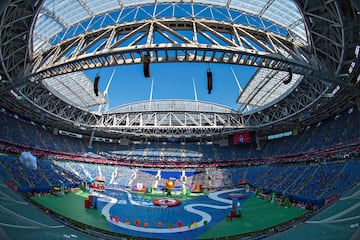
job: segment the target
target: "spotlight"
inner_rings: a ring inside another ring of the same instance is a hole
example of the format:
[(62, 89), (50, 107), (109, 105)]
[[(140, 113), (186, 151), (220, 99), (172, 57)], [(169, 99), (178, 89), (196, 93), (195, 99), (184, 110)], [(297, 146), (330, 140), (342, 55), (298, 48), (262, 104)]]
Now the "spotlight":
[(290, 83), (292, 79), (292, 70), (289, 66), (288, 69), (289, 74), (287, 78), (283, 80), (283, 83), (286, 85)]
[(147, 78), (151, 77), (150, 76), (150, 71), (149, 67), (150, 63), (150, 57), (147, 53), (145, 56), (144, 54), (143, 61), (143, 66), (144, 76)]
[(97, 75), (94, 80), (94, 92), (97, 97), (98, 95), (98, 90), (99, 92), (98, 85), (99, 82), (100, 76)]
[(207, 84), (208, 94), (210, 94), (212, 90), (212, 74), (211, 70), (208, 70), (207, 73)]

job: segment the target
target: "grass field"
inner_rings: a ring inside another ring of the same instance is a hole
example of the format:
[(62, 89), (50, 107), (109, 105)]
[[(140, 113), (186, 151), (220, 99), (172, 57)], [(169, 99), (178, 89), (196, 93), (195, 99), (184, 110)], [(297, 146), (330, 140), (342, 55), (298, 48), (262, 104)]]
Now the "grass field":
[[(294, 207), (286, 208), (275, 203), (268, 203), (270, 202), (258, 198), (253, 195), (244, 203), (240, 207), (242, 218), (235, 218), (231, 221), (223, 220), (206, 232), (200, 235), (199, 239), (209, 239), (230, 236), (239, 235), (261, 230), (274, 226), (298, 217), (306, 213), (308, 211)], [(34, 197), (33, 200), (51, 210), (66, 217), (85, 224), (91, 226), (108, 231), (112, 231), (109, 226), (101, 215), (101, 213), (96, 209), (84, 209), (84, 201), (89, 195), (80, 191), (76, 193), (70, 193), (60, 197), (54, 196), (50, 196)], [(152, 197), (160, 197), (156, 195)], [(172, 196), (177, 198), (180, 196)], [(152, 196), (145, 196), (148, 198)]]
[(45, 207), (58, 214), (93, 227), (106, 230), (111, 231), (110, 227), (108, 225), (97, 209), (86, 209), (84, 206), (84, 200), (88, 198), (88, 194), (81, 191), (74, 193), (70, 193), (57, 197), (59, 196), (48, 195), (50, 196), (33, 197), (32, 199), (39, 204)]
[(224, 220), (199, 237), (199, 239), (204, 239), (228, 236), (238, 235), (248, 233), (265, 229), (298, 217), (306, 213), (307, 211), (299, 208), (293, 207), (287, 208), (280, 206), (276, 203), (269, 203), (269, 202), (256, 197), (254, 195), (239, 207), (242, 214), (242, 218), (235, 218), (231, 221)]

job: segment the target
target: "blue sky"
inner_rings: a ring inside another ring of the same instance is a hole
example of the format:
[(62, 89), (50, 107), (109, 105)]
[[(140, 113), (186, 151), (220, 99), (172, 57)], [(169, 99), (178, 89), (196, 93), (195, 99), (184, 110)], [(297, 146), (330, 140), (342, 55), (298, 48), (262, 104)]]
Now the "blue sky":
[[(233, 108), (238, 109), (236, 101), (239, 95), (239, 89), (231, 71), (232, 67), (240, 82), (241, 87), (244, 88), (257, 68), (236, 65), (210, 64), (213, 75), (213, 88), (212, 93), (208, 95), (206, 73), (209, 66), (205, 63), (152, 63), (150, 66), (151, 78), (143, 78), (143, 64), (116, 67), (116, 72), (109, 90), (109, 109), (128, 103), (149, 100), (152, 80), (154, 78), (153, 100), (168, 99), (186, 99), (194, 100), (193, 79), (195, 80), (198, 100), (217, 103)], [(284, 36), (289, 34), (287, 28), (279, 26), (260, 17), (248, 14), (235, 9), (228, 9), (223, 6), (200, 4), (193, 4), (188, 2), (175, 4), (167, 1), (156, 5), (133, 6), (122, 9), (102, 9), (100, 15), (92, 18), (83, 11), (84, 17), (75, 18), (70, 14), (64, 14), (63, 1), (56, 4), (50, 3), (45, 6), (65, 21), (75, 21), (73, 26), (68, 29), (59, 26), (58, 20), (50, 16), (45, 17), (39, 19), (41, 26), (48, 26), (50, 22), (59, 27), (61, 31), (51, 37), (51, 44), (56, 44), (63, 40), (91, 31), (126, 22), (139, 21), (150, 18), (155, 14), (157, 18), (194, 18), (230, 22), (265, 30)], [(115, 66), (101, 69), (96, 69), (84, 71), (92, 81), (96, 74), (100, 74), (99, 90), (103, 92)], [(119, 42), (119, 47), (126, 47), (131, 43), (135, 42), (139, 45), (147, 44), (148, 36), (139, 30)], [(154, 30), (152, 43), (182, 43), (183, 39), (175, 35), (171, 31), (166, 33), (168, 37)], [(196, 42), (202, 44), (215, 44), (207, 38), (210, 37), (221, 45), (227, 46), (228, 43), (211, 32), (206, 32), (207, 36), (197, 33)], [(103, 43), (108, 40), (104, 38), (87, 48), (86, 53), (90, 53), (95, 50), (104, 48)], [(194, 39), (193, 28), (175, 30), (187, 39)], [(121, 33), (115, 40), (124, 38), (126, 33)], [(66, 55), (71, 55), (76, 48), (72, 48)], [(45, 27), (41, 33), (45, 35), (48, 31)], [(252, 42), (251, 38), (245, 37), (248, 42)], [(71, 3), (71, 6), (78, 6), (78, 3)], [(254, 43), (254, 47), (261, 47)]]
[[(251, 77), (255, 72), (257, 68), (244, 66), (224, 64), (209, 64), (213, 75), (213, 91), (208, 95), (206, 72), (209, 66), (205, 63), (150, 63), (151, 78), (144, 78), (143, 73), (143, 64), (113, 67), (84, 71), (92, 81), (96, 75), (100, 74), (99, 90), (103, 92), (115, 67), (116, 72), (110, 87), (108, 95), (109, 103), (109, 109), (129, 103), (149, 100), (152, 80), (154, 78), (153, 100), (168, 99), (181, 99), (194, 100), (193, 78), (195, 81), (198, 101), (212, 102), (224, 105), (238, 110), (236, 101), (239, 95), (239, 89), (231, 70), (232, 67), (239, 80), (241, 87), (244, 88)], [(87, 19), (79, 23), (81, 27), (76, 24), (69, 29), (61, 32), (52, 38), (53, 44), (76, 35), (81, 34), (85, 31), (90, 31), (116, 24), (147, 19), (155, 12), (158, 18), (167, 17), (193, 17), (192, 13), (193, 7), (198, 18), (229, 22), (232, 18), (236, 24), (241, 24), (271, 31), (281, 35), (287, 35), (287, 30), (256, 16), (245, 14), (236, 10), (229, 11), (223, 7), (212, 7), (202, 4), (181, 3), (174, 5), (170, 3), (155, 5), (147, 5), (139, 9), (135, 6), (123, 9), (116, 9), (108, 14), (101, 15), (93, 19)], [(172, 41), (155, 31), (153, 43), (171, 43), (184, 41), (171, 33), (167, 33)], [(148, 37), (139, 38), (144, 33), (138, 32), (122, 42), (120, 46), (124, 47), (136, 40), (137, 44), (147, 44)], [(189, 39), (193, 38), (193, 29), (177, 30), (183, 36)], [(214, 44), (201, 34), (197, 34), (197, 42), (203, 44)], [(101, 40), (88, 49), (88, 53), (99, 48), (105, 39)], [(228, 45), (209, 31), (207, 34), (220, 44)], [(48, 6), (53, 8), (53, 3)], [(246, 40), (252, 42), (251, 38)], [(60, 8), (56, 10), (61, 12)]]
[[(104, 68), (85, 71), (92, 81), (97, 73), (100, 75), (99, 87), (100, 91), (104, 91), (114, 69), (116, 69), (108, 94), (109, 102), (109, 109), (121, 105), (133, 102), (144, 101), (149, 100), (150, 96), (152, 77), (154, 81), (152, 100), (169, 99), (188, 99), (195, 100), (193, 85), (193, 78), (195, 81), (197, 96), (199, 101), (213, 102), (228, 106), (237, 109), (236, 99), (239, 95), (239, 89), (231, 71), (233, 69), (243, 89), (256, 70), (254, 67), (218, 64), (192, 63), (159, 63), (155, 64), (151, 63), (150, 68), (151, 79), (143, 77), (143, 65), (141, 64)], [(208, 95), (206, 72), (209, 65), (213, 75), (213, 91)]]

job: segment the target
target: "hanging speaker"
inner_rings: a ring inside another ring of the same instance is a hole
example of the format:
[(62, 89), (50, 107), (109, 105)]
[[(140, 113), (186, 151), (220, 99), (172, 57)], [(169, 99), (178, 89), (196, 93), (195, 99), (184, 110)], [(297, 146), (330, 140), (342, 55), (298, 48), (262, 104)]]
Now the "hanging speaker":
[(207, 72), (207, 84), (208, 94), (210, 94), (212, 90), (212, 73), (209, 69)]
[(145, 56), (144, 54), (143, 61), (143, 65), (144, 77), (149, 78), (150, 76), (150, 57), (147, 53)]
[(96, 76), (94, 80), (94, 92), (97, 97), (98, 95), (98, 85), (100, 77), (101, 76)]
[(288, 70), (288, 74), (289, 73), (286, 79), (283, 80), (283, 83), (286, 85), (290, 83), (292, 79), (292, 70), (289, 66)]

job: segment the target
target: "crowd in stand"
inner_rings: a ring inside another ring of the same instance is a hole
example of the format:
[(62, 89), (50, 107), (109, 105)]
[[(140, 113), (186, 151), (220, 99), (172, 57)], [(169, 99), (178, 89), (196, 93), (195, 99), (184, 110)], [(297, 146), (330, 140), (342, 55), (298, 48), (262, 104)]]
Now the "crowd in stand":
[[(232, 187), (236, 186), (240, 179), (248, 179), (253, 187), (262, 187), (266, 191), (270, 191), (285, 195), (299, 196), (311, 199), (319, 199), (342, 193), (359, 180), (360, 164), (358, 159), (360, 150), (360, 130), (356, 125), (360, 116), (360, 112), (354, 107), (345, 112), (313, 125), (303, 128), (298, 135), (269, 141), (260, 150), (256, 150), (253, 144), (221, 146), (216, 144), (182, 143), (170, 142), (160, 143), (133, 144), (126, 146), (109, 143), (95, 142), (91, 150), (83, 140), (55, 134), (43, 126), (3, 111), (0, 118), (0, 124), (2, 128), (0, 132), (0, 148), (5, 154), (0, 156), (0, 172), (3, 180), (13, 182), (23, 191), (44, 190), (60, 184), (70, 185), (83, 180), (91, 181), (98, 176), (104, 176), (108, 184), (126, 186), (130, 184), (134, 185), (138, 182), (148, 186), (153, 186), (156, 176), (141, 170), (152, 168), (156, 172), (160, 170), (165, 175), (166, 169), (185, 169), (189, 176), (185, 184), (189, 185), (193, 183), (201, 184), (207, 189), (214, 189)], [(38, 157), (38, 169), (34, 171), (24, 168), (18, 161), (18, 154), (24, 151), (29, 151)], [(157, 180), (157, 184), (161, 186), (166, 178), (160, 176)], [(107, 155), (87, 155), (90, 151), (98, 153), (107, 153)], [(184, 183), (177, 178), (177, 185)]]
[(298, 196), (307, 199), (322, 199), (336, 195), (340, 195), (350, 189), (354, 184), (360, 180), (360, 159), (344, 160), (326, 163), (320, 163), (274, 164), (258, 166), (241, 166), (234, 168), (226, 168), (208, 167), (204, 169), (185, 169), (187, 170), (135, 168), (125, 166), (97, 164), (82, 162), (51, 160), (38, 160), (38, 170), (32, 170), (22, 166), (19, 160), (14, 156), (0, 155), (0, 172), (4, 182), (9, 181), (17, 185), (20, 192), (32, 192), (47, 191), (56, 186), (60, 187), (63, 183), (66, 187), (79, 186), (82, 180), (92, 181), (99, 176), (103, 176), (107, 185), (127, 187), (135, 186), (140, 183), (147, 187), (154, 187), (156, 181), (156, 187), (164, 187), (166, 180), (173, 176), (177, 187), (181, 188), (183, 184), (188, 187), (194, 184), (201, 184), (204, 189), (219, 189), (237, 187), (240, 179), (247, 179), (253, 188), (262, 188), (264, 192), (274, 192), (280, 196)]
[[(271, 161), (294, 161), (313, 158), (322, 159), (341, 157), (350, 152), (357, 154), (360, 152), (360, 129), (356, 125), (360, 117), (360, 113), (355, 107), (344, 112), (318, 123), (299, 129), (299, 134), (284, 138), (271, 140), (258, 149), (255, 143), (224, 146), (196, 142), (148, 142), (140, 144), (121, 145), (116, 143), (93, 142), (92, 148), (88, 148), (88, 140), (73, 138), (54, 133), (45, 126), (26, 120), (7, 112), (0, 113), (0, 124), (2, 128), (0, 132), (0, 144), (7, 144), (7, 148), (20, 146), (20, 151), (26, 148), (30, 148), (32, 152), (45, 155), (56, 154), (58, 158), (76, 157), (81, 159), (86, 152), (103, 153), (103, 159), (110, 159), (126, 161), (135, 161), (139, 163), (159, 163), (163, 162), (190, 163), (198, 162), (203, 163), (225, 161), (229, 162), (233, 161), (238, 162), (242, 160), (255, 162), (264, 160)], [(102, 157), (94, 160), (100, 161)]]
[(37, 169), (30, 169), (23, 165), (19, 160), (19, 156), (5, 155), (0, 155), (0, 174), (1, 172), (0, 179), (4, 182), (10, 182), (17, 187), (20, 192), (39, 192), (50, 191), (54, 187), (59, 187), (63, 185), (66, 187), (73, 187), (78, 186), (81, 182), (81, 178), (77, 176), (69, 171), (64, 171), (64, 169), (54, 164), (50, 161), (40, 160), (37, 161)]

